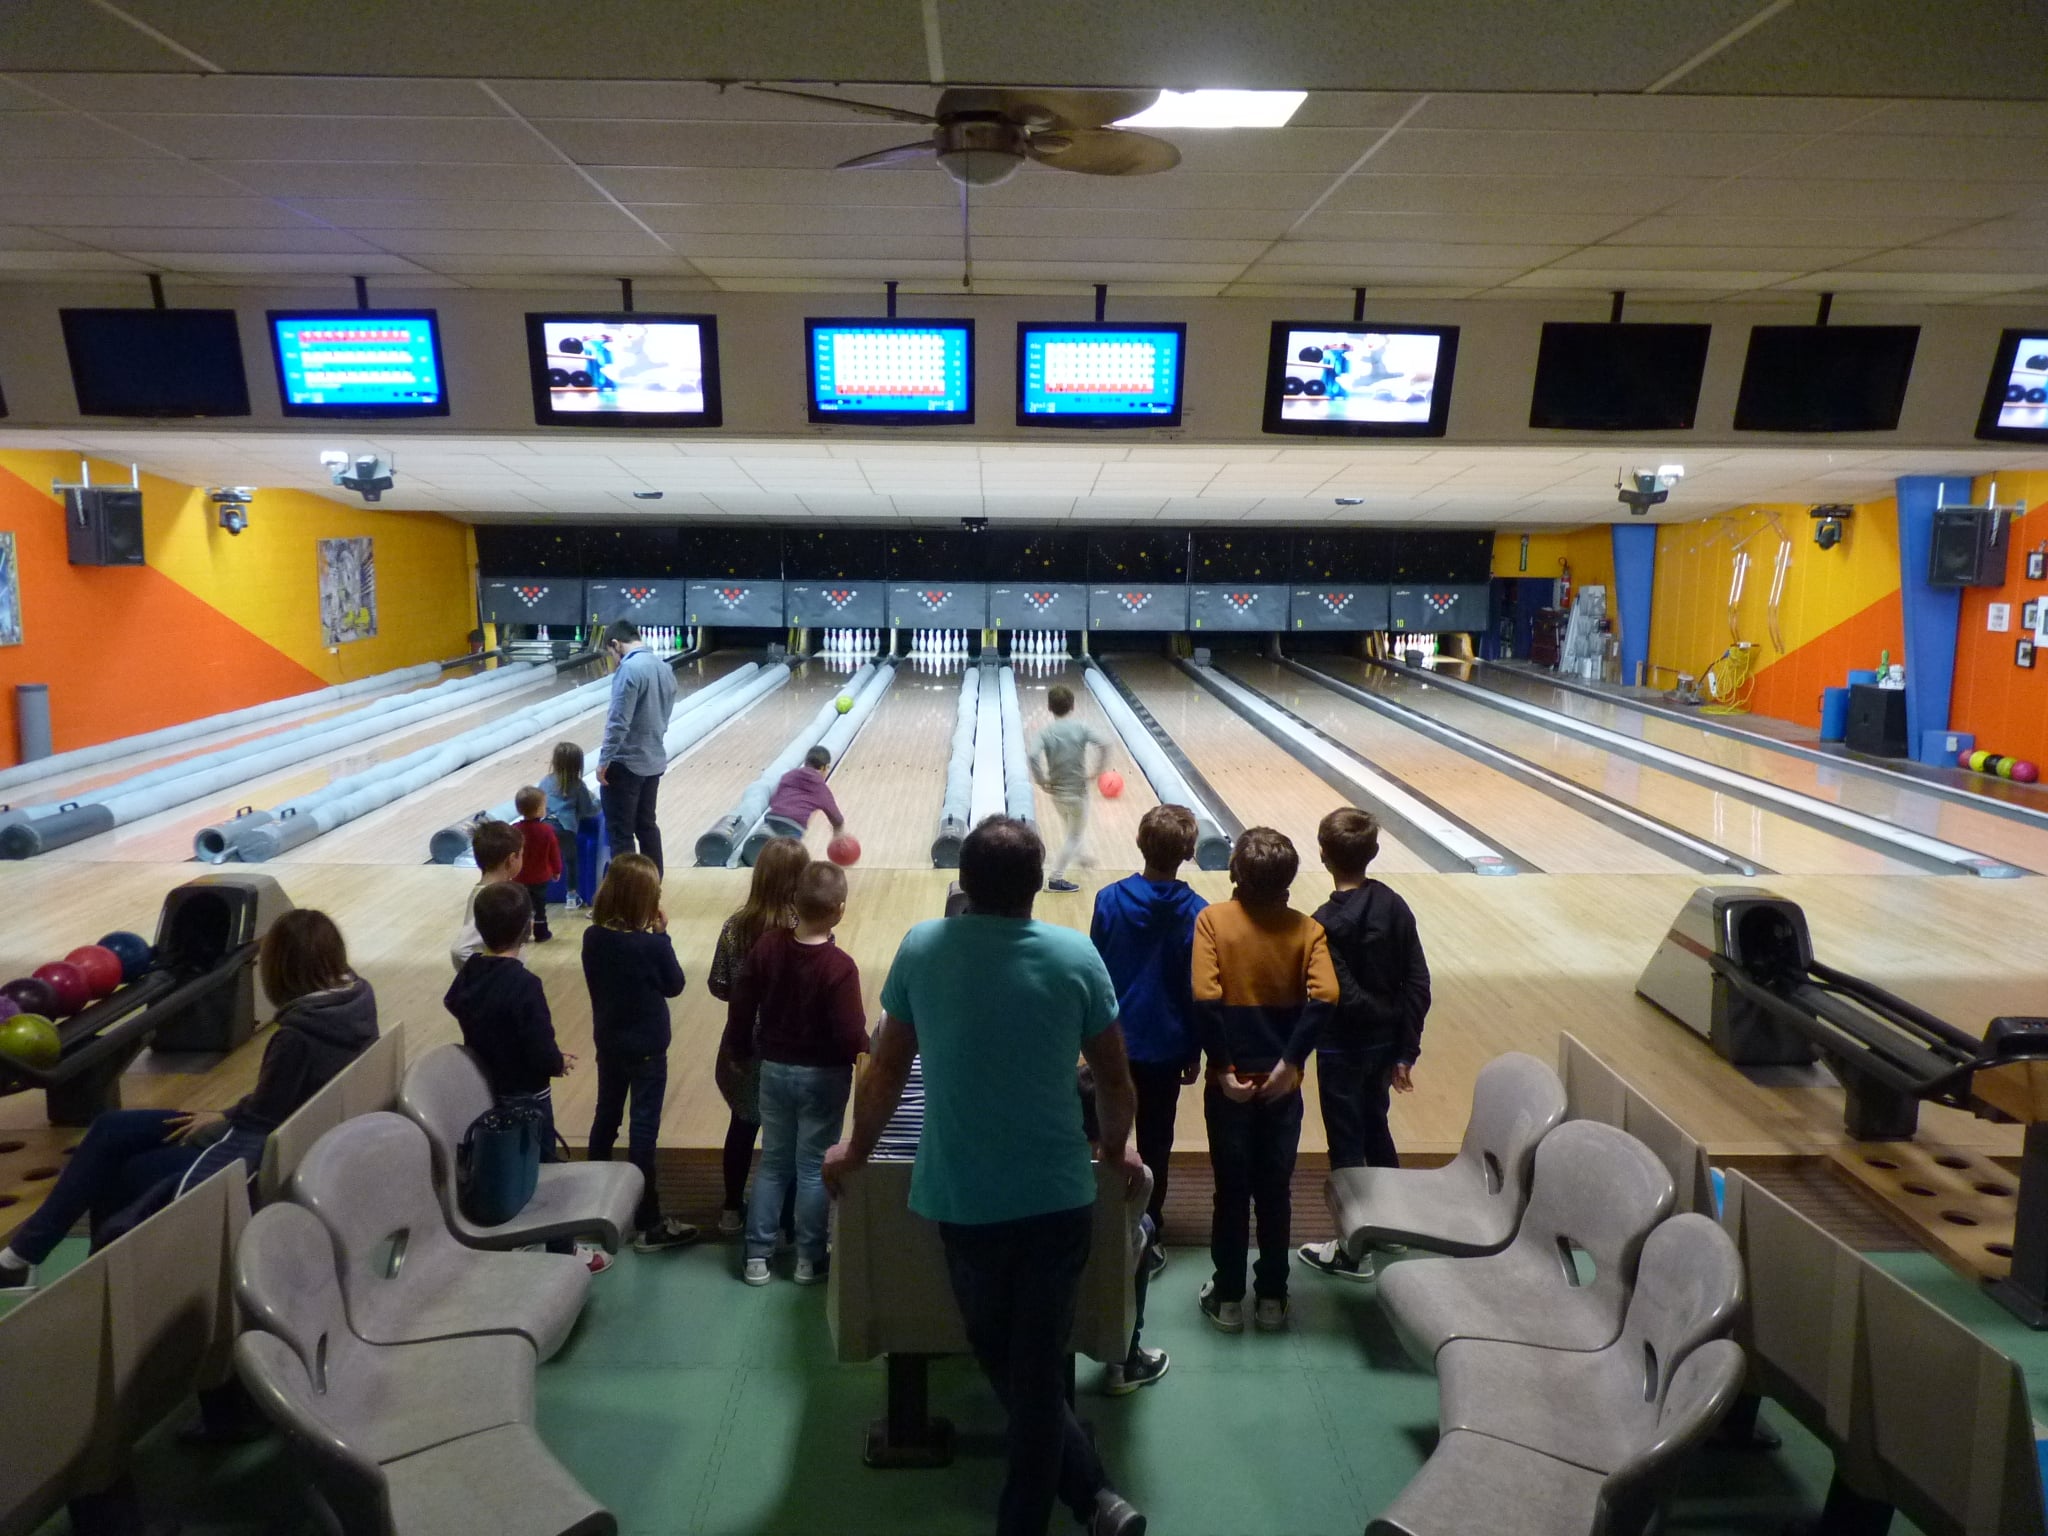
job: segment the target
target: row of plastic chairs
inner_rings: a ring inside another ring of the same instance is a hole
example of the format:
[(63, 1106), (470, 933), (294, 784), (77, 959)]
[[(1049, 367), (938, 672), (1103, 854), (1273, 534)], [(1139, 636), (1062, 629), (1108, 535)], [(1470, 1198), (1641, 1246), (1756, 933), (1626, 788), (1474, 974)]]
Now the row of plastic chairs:
[(1340, 1169), (1331, 1175), (1329, 1197), (1349, 1254), (1398, 1245), (1448, 1256), (1390, 1261), (1379, 1279), (1378, 1298), (1406, 1348), (1440, 1377), (1439, 1441), (1428, 1462), (1368, 1532), (1392, 1536), (1444, 1536), (1494, 1527), (1511, 1508), (1516, 1531), (1538, 1536), (1629, 1536), (1647, 1529), (1667, 1498), (1680, 1461), (1729, 1411), (1743, 1383), (1744, 1353), (1725, 1337), (1744, 1295), (1742, 1261), (1724, 1230), (1705, 1215), (1671, 1215), (1673, 1176), (1651, 1150), (1622, 1130), (1596, 1121), (1567, 1121), (1565, 1088), (1548, 1065), (1513, 1053), (1482, 1068), (1461, 1152), (1442, 1169)]
[(535, 1369), (563, 1346), (586, 1300), (592, 1275), (573, 1254), (502, 1251), (583, 1234), (616, 1247), (640, 1195), (641, 1174), (627, 1163), (545, 1165), (541, 1192), (523, 1215), (501, 1227), (481, 1229), (462, 1219), (453, 1186), (461, 1132), (491, 1100), (480, 1071), (460, 1047), (443, 1047), (412, 1065), (400, 1090), (400, 1113), (381, 1111), (352, 1117), (322, 1135), (299, 1164), (287, 1201), (268, 1205), (252, 1218), (236, 1249), (236, 1289), (249, 1328), (236, 1339), (235, 1366), (245, 1385), (303, 1461), (309, 1487), (329, 1524), (349, 1536), (579, 1536), (616, 1531), (615, 1521), (549, 1453), (533, 1428)]

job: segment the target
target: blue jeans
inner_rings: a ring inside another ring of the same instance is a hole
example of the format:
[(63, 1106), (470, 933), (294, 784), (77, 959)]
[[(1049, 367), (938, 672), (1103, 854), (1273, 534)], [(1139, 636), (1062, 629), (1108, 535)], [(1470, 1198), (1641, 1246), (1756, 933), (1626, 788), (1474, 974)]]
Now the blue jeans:
[(802, 1066), (763, 1060), (760, 1071), (762, 1155), (749, 1202), (746, 1229), (746, 1257), (767, 1259), (773, 1252), (787, 1189), (794, 1181), (797, 1256), (817, 1264), (827, 1256), (830, 1200), (821, 1177), (823, 1155), (839, 1137), (852, 1082), (852, 1068)]
[(637, 1229), (645, 1232), (659, 1225), (661, 1213), (656, 1184), (656, 1146), (667, 1081), (667, 1053), (636, 1055), (599, 1051), (596, 1058), (597, 1088), (595, 1112), (588, 1140), (588, 1160), (610, 1161), (623, 1111), (628, 1117), (628, 1158), (644, 1175), (643, 1193), (634, 1218)]
[(80, 1219), (89, 1215), (95, 1248), (105, 1245), (169, 1202), (184, 1187), (194, 1186), (240, 1156), (254, 1173), (264, 1138), (253, 1133), (233, 1131), (202, 1147), (167, 1141), (170, 1123), (185, 1112), (166, 1109), (109, 1110), (95, 1118), (42, 1205), (17, 1228), (9, 1243), (17, 1257), (39, 1265)]

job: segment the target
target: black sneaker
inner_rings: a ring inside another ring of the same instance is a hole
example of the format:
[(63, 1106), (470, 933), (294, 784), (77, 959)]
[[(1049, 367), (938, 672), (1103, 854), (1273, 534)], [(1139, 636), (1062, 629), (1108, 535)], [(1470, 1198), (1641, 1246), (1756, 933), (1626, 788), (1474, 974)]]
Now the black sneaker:
[(676, 1217), (665, 1217), (655, 1226), (641, 1231), (634, 1239), (633, 1246), (636, 1252), (651, 1252), (685, 1246), (697, 1242), (701, 1234), (696, 1226)]
[(1056, 878), (1047, 882), (1047, 890), (1058, 893), (1071, 893), (1078, 892), (1080, 888), (1075, 882), (1062, 878)]
[(1123, 1362), (1106, 1366), (1103, 1390), (1109, 1396), (1128, 1395), (1161, 1379), (1170, 1367), (1170, 1358), (1164, 1350), (1149, 1350), (1141, 1347)]
[(1198, 1305), (1202, 1313), (1216, 1328), (1225, 1333), (1238, 1334), (1243, 1332), (1243, 1309), (1241, 1300), (1222, 1300), (1215, 1294), (1215, 1282), (1212, 1280), (1204, 1283), (1198, 1295)]
[(30, 1265), (0, 1265), (0, 1295), (27, 1295), (37, 1289), (37, 1272), (35, 1267)]
[(1328, 1275), (1354, 1282), (1375, 1280), (1377, 1273), (1373, 1257), (1369, 1252), (1359, 1261), (1352, 1260), (1340, 1242), (1332, 1241), (1304, 1244), (1297, 1249), (1297, 1257), (1308, 1266)]
[(1105, 1488), (1098, 1492), (1096, 1506), (1088, 1526), (1089, 1536), (1145, 1536), (1147, 1525), (1146, 1517), (1126, 1500), (1112, 1490)]

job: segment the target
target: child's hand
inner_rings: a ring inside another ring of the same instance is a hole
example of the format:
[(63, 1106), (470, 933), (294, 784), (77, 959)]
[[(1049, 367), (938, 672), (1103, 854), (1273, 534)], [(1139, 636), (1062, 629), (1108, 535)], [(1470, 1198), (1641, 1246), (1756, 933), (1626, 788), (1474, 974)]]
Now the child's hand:
[(1301, 1070), (1283, 1059), (1272, 1069), (1257, 1096), (1265, 1102), (1275, 1101), (1293, 1092), (1299, 1087), (1301, 1080)]
[(1224, 1071), (1216, 1076), (1217, 1085), (1226, 1098), (1235, 1103), (1246, 1103), (1251, 1101), (1257, 1093), (1257, 1085), (1238, 1078), (1233, 1071)]
[(654, 931), (665, 935), (668, 930), (668, 920), (664, 909), (657, 907), (653, 925)]
[(578, 1063), (579, 1059), (575, 1054), (563, 1052), (562, 1057), (564, 1065), (564, 1075), (574, 1070)]
[(1407, 1093), (1414, 1091), (1411, 1063), (1395, 1063), (1391, 1070), (1389, 1080), (1389, 1086), (1394, 1092)]

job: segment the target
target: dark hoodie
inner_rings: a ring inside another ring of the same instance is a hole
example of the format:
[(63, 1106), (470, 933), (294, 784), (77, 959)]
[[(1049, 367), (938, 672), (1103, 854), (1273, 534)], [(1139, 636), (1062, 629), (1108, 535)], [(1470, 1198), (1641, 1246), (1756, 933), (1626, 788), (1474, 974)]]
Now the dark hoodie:
[(289, 1003), (278, 1015), (276, 1031), (266, 1046), (253, 1090), (225, 1112), (230, 1129), (268, 1135), (376, 1040), (378, 1033), (376, 1002), (370, 985), (358, 977), (342, 986), (308, 994)]
[(1339, 1005), (1319, 1044), (1351, 1049), (1393, 1046), (1395, 1060), (1412, 1066), (1419, 1057), (1423, 1023), (1431, 1003), (1431, 981), (1412, 910), (1398, 894), (1379, 882), (1370, 880), (1357, 889), (1335, 893), (1314, 915), (1325, 929), (1340, 988)]
[(444, 997), (444, 1004), (459, 1023), (464, 1045), (476, 1056), (495, 1098), (536, 1095), (550, 1090), (550, 1080), (567, 1069), (555, 1037), (543, 985), (516, 957), (479, 953), (469, 957)]
[(1128, 1054), (1133, 1061), (1182, 1065), (1198, 1055), (1191, 986), (1191, 964), (1196, 916), (1208, 904), (1182, 880), (1156, 882), (1138, 874), (1102, 888), (1097, 895), (1090, 935), (1115, 985)]

